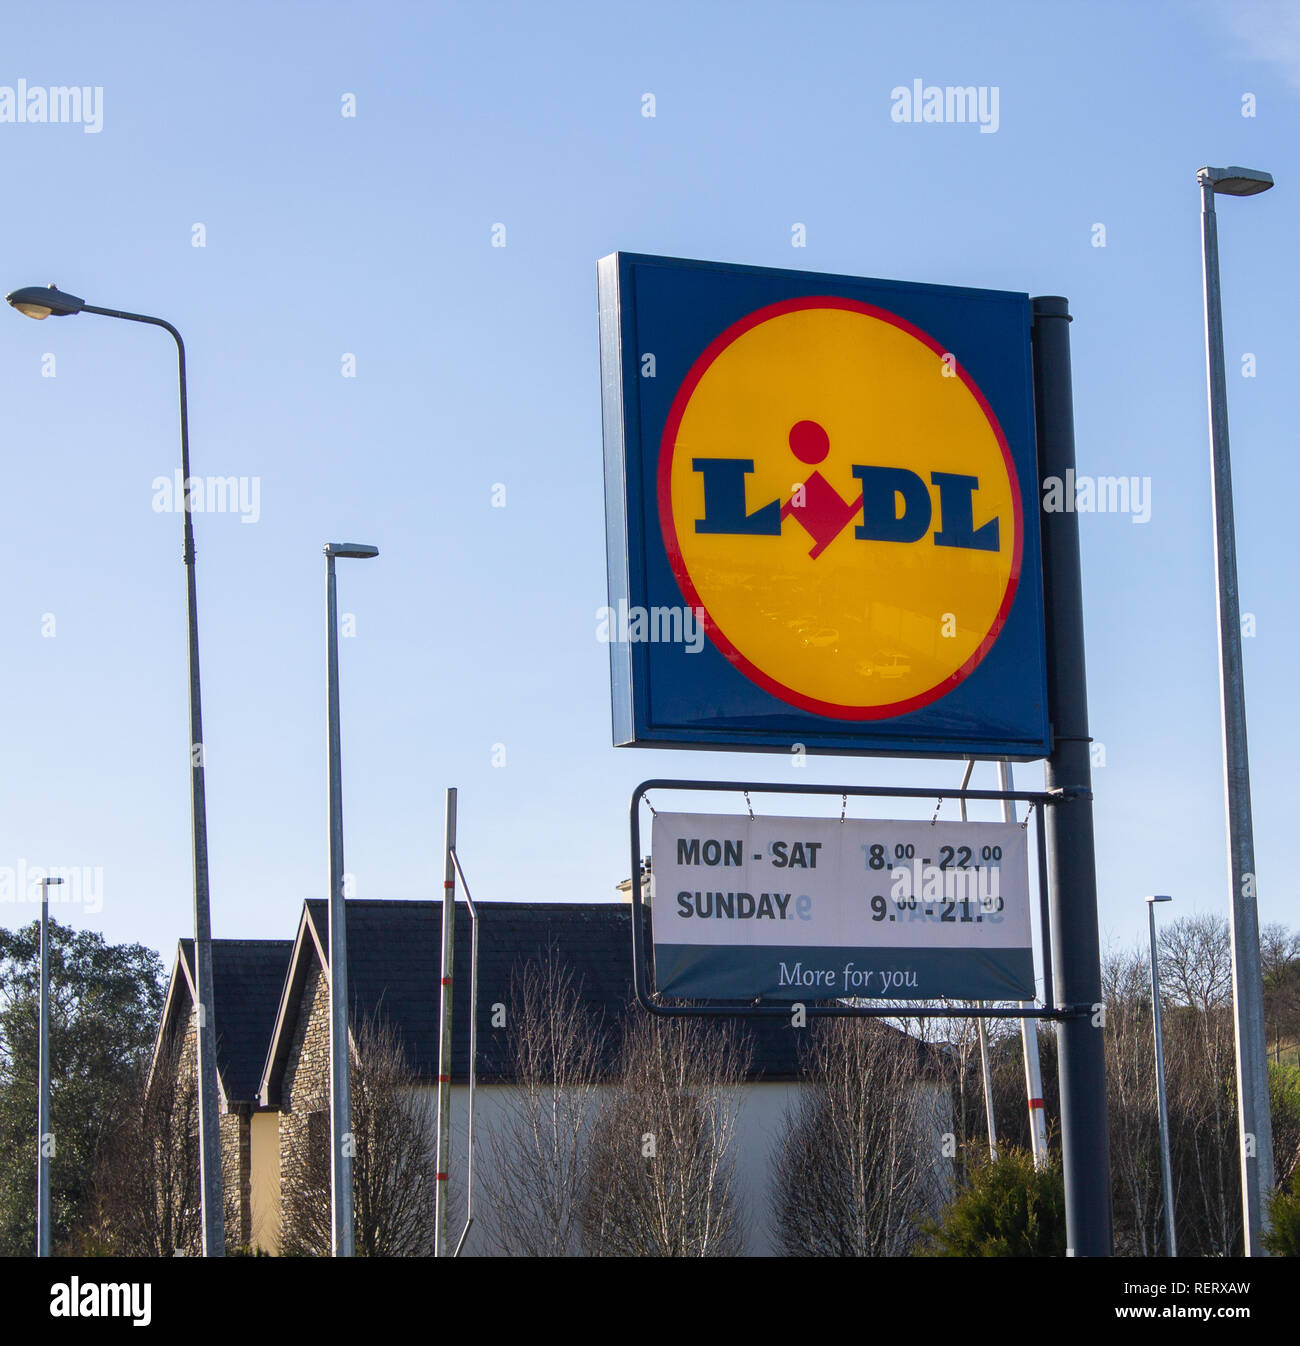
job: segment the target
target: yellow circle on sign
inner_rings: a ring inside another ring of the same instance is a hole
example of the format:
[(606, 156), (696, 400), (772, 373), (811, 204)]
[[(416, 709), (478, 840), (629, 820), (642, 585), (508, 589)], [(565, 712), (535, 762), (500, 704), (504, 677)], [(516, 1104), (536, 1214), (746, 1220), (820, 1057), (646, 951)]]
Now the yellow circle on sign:
[(818, 295), (771, 305), (734, 324), (705, 351), (679, 389), (665, 429), (659, 464), (659, 507), (668, 556), (690, 606), (703, 610), (710, 639), (745, 675), (791, 705), (841, 719), (876, 719), (902, 714), (941, 698), (974, 669), (996, 640), (1014, 598), (1023, 544), (1020, 492), (1006, 440), (982, 392), (938, 343), (896, 315), (856, 301)]

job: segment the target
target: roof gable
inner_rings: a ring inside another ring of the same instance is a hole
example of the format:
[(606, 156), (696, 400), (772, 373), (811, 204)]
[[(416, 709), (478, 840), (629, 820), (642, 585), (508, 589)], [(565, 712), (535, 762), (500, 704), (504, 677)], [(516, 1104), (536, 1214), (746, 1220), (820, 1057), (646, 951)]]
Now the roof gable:
[[(291, 940), (213, 940), (212, 945), (215, 1046), (218, 1075), (223, 1098), (227, 1106), (255, 1101), (293, 944)], [(157, 1069), (161, 1045), (191, 1013), (195, 998), (194, 940), (180, 939), (150, 1071)]]
[[(602, 1066), (614, 1067), (623, 1024), (629, 1013), (638, 1013), (631, 980), (631, 905), (622, 902), (540, 903), (480, 901), (477, 1077), (484, 1081), (506, 1081), (512, 1077), (509, 1033), (492, 1025), (493, 1004), (509, 1002), (512, 971), (527, 960), (543, 957), (550, 946), (570, 969), (584, 1007), (603, 1025)], [(442, 903), (434, 900), (351, 900), (346, 903), (349, 995), (352, 1025), (377, 1018), (397, 1027), (410, 1062), (420, 1076), (437, 1079)], [(306, 901), (259, 1093), (264, 1104), (276, 1102), (310, 960), (328, 964), (328, 904), (322, 900)], [(754, 1046), (750, 1078), (788, 1078), (798, 1075), (801, 1036), (784, 1017), (749, 1020), (744, 1026)], [(456, 903), (452, 1070), (456, 1081), (468, 1079), (471, 924), (466, 903)]]

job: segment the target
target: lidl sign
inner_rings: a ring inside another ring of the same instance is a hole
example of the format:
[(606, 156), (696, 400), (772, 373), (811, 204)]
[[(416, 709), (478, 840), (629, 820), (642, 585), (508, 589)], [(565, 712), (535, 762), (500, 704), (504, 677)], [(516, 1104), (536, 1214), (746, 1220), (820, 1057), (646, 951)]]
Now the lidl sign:
[(1046, 702), (1028, 296), (615, 254), (599, 264), (610, 601), (602, 629), (611, 644), (615, 743), (1031, 758), (1050, 752)]

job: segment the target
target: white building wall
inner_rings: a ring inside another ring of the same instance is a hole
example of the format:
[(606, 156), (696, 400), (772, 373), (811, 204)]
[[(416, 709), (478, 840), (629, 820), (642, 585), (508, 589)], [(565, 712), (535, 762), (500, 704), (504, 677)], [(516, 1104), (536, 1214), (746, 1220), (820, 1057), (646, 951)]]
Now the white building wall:
[[(754, 1082), (734, 1091), (739, 1105), (734, 1146), (735, 1192), (740, 1202), (743, 1224), (743, 1251), (746, 1256), (777, 1256), (772, 1202), (774, 1184), (781, 1176), (774, 1152), (785, 1125), (786, 1113), (804, 1085), (796, 1082)], [(482, 1180), (491, 1156), (485, 1140), (490, 1127), (503, 1121), (508, 1085), (479, 1085), (476, 1090), (476, 1215), (463, 1255), (490, 1255), (495, 1253), (491, 1214)], [(468, 1086), (458, 1085), (452, 1088), (452, 1148), (449, 1184), (449, 1239), (453, 1247), (465, 1224), (468, 1102)], [(951, 1184), (951, 1160), (942, 1160), (940, 1138), (936, 1134), (934, 1150), (940, 1169), (939, 1180), (945, 1187)], [(435, 1108), (436, 1088), (421, 1090), (429, 1097), (430, 1107)]]

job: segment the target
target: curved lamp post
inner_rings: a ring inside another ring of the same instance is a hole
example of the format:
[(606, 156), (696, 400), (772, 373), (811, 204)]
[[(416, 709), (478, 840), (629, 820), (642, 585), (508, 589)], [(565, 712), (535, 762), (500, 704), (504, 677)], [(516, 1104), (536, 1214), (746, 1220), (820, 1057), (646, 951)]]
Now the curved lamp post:
[(206, 1257), (224, 1255), (224, 1217), (218, 1113), (218, 1083), (214, 1050), (212, 961), (208, 857), (193, 527), (190, 506), (190, 478), (185, 351), (180, 333), (170, 323), (155, 317), (91, 305), (52, 286), (19, 288), (5, 297), (15, 310), (33, 319), (69, 316), (84, 312), (155, 326), (166, 330), (177, 343), (182, 477), (185, 487), (183, 557), (187, 579), (188, 652), (190, 729), (190, 765), (193, 855), (193, 896), (198, 1003), (196, 1028), (203, 1252)]

